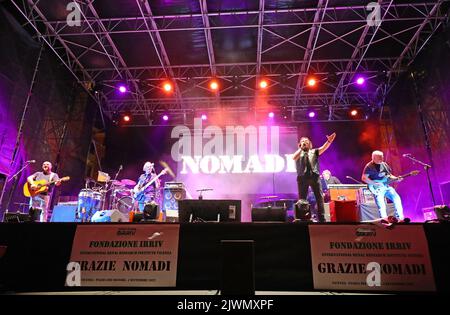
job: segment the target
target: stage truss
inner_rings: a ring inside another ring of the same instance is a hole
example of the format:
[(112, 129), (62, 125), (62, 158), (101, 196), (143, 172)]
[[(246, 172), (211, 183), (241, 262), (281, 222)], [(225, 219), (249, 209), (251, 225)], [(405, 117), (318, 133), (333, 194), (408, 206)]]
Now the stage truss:
[[(134, 116), (134, 125), (154, 125), (161, 122), (160, 117), (164, 114), (170, 115), (172, 123), (188, 123), (200, 113), (218, 113), (234, 115), (261, 115), (271, 110), (288, 123), (307, 120), (306, 111), (317, 110), (317, 120), (348, 120), (348, 109), (357, 108), (361, 114), (358, 119), (385, 118), (386, 96), (397, 80), (443, 24), (448, 22), (448, 0), (422, 1), (378, 1), (381, 23), (370, 24), (366, 21), (371, 12), (362, 1), (319, 0), (310, 2), (261, 0), (257, 1), (208, 1), (204, 0), (174, 1), (125, 0), (117, 1), (99, 0), (76, 1), (79, 7), (80, 25), (70, 26), (67, 21), (69, 1), (12, 0), (6, 7), (23, 22), (26, 29), (45, 43), (97, 103), (103, 114), (113, 120), (125, 113)], [(161, 83), (167, 78), (174, 82), (175, 92), (169, 96), (163, 93)], [(212, 93), (207, 86), (212, 77), (218, 78), (221, 87), (219, 93)], [(269, 90), (263, 93), (256, 88), (258, 79), (263, 77), (269, 81)], [(318, 87), (314, 89), (307, 87), (306, 78), (313, 73), (318, 81)], [(117, 95), (117, 85), (125, 83), (130, 91), (125, 95)], [(367, 79), (364, 89), (353, 83), (359, 74)]]

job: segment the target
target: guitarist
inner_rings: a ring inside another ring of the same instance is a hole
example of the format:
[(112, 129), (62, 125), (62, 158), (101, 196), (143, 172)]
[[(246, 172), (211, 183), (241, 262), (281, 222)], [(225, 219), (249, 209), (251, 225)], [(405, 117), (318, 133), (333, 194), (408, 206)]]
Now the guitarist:
[(388, 182), (385, 184), (379, 181), (388, 180), (395, 181), (399, 181), (402, 179), (392, 175), (390, 166), (387, 163), (383, 161), (384, 157), (383, 152), (377, 150), (372, 152), (372, 161), (366, 164), (362, 176), (362, 181), (370, 185), (373, 185), (375, 189), (380, 188), (380, 193), (376, 194), (375, 197), (376, 203), (380, 213), (381, 218), (388, 218), (386, 207), (385, 197), (391, 200), (394, 204), (397, 219), (404, 222), (404, 217), (402, 203), (400, 197), (394, 188), (388, 185)]
[[(156, 179), (146, 190), (136, 195), (135, 198), (138, 204), (139, 211), (143, 211), (146, 204), (152, 203), (159, 204), (159, 190), (161, 183), (159, 179)], [(134, 193), (139, 190), (150, 181), (157, 176), (154, 167), (154, 163), (146, 162), (143, 167), (144, 173), (140, 175), (137, 185), (133, 189)]]
[[(52, 187), (53, 186), (49, 185), (48, 189), (45, 189), (38, 194), (33, 197), (30, 197), (30, 215), (32, 219), (38, 216), (34, 213), (37, 211), (40, 212), (39, 222), (47, 222), (47, 218), (50, 198)], [(31, 189), (37, 189), (38, 187), (35, 182), (37, 181), (44, 180), (47, 182), (56, 181), (55, 185), (60, 186), (59, 175), (51, 171), (52, 165), (49, 161), (45, 161), (42, 165), (42, 171), (34, 173), (27, 178), (27, 182), (31, 185)]]

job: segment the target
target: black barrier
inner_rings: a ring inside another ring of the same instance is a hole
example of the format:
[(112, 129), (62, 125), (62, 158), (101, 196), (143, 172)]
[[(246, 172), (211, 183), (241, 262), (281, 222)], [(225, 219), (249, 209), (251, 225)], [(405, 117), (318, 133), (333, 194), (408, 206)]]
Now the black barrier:
[[(218, 290), (221, 285), (221, 240), (254, 240), (255, 291), (313, 291), (311, 257), (308, 224), (304, 223), (293, 224), (287, 223), (226, 223), (222, 224), (212, 223), (202, 224), (180, 224), (178, 262), (176, 287), (164, 289), (185, 290)], [(20, 224), (0, 223), (0, 246), (7, 246), (6, 254), (0, 259), (0, 286), (2, 290), (15, 291), (71, 291), (75, 289), (64, 287), (73, 239), (77, 225), (76, 223), (24, 223)], [(439, 293), (450, 293), (450, 270), (448, 266), (450, 262), (450, 223), (437, 223), (423, 224), (429, 247), (437, 289)], [(159, 288), (126, 288), (130, 290), (155, 289)], [(134, 226), (130, 223), (115, 223), (125, 226)], [(108, 290), (113, 288), (95, 288), (99, 290)], [(339, 226), (339, 223), (326, 223)], [(87, 287), (80, 290), (93, 290)], [(97, 223), (96, 226), (109, 223)]]

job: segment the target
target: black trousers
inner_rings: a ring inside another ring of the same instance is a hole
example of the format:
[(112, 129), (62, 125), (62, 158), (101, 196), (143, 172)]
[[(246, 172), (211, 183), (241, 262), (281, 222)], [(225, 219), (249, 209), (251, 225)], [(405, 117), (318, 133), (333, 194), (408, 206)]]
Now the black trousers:
[(324, 201), (319, 175), (315, 174), (309, 176), (305, 175), (306, 176), (298, 176), (297, 181), (300, 200), (301, 199), (307, 200), (308, 188), (311, 187), (315, 197), (317, 203), (318, 217), (319, 222), (325, 222), (325, 218)]

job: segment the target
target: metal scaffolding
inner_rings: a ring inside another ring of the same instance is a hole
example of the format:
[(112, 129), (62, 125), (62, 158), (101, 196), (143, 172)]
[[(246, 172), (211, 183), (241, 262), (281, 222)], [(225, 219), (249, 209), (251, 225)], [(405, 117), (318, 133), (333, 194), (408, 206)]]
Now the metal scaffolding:
[[(130, 0), (124, 8), (115, 8), (110, 2), (89, 0), (77, 1), (81, 19), (78, 27), (69, 26), (66, 19), (68, 11), (60, 10), (55, 14), (54, 6), (57, 1), (12, 0), (12, 7), (31, 32), (42, 38), (76, 79), (97, 102), (104, 114), (111, 118), (124, 112), (143, 117), (143, 124), (154, 124), (157, 115), (165, 113), (178, 117), (184, 124), (190, 115), (201, 110), (217, 111), (225, 109), (235, 113), (247, 112), (251, 108), (261, 111), (270, 109), (283, 114), (286, 121), (301, 121), (301, 113), (310, 108), (319, 108), (326, 112), (326, 120), (346, 120), (345, 110), (356, 108), (365, 113), (361, 118), (366, 119), (372, 116), (383, 118), (386, 96), (402, 72), (406, 69), (448, 18), (448, 0), (420, 1), (377, 1), (382, 23), (368, 24), (370, 10), (360, 1), (337, 1), (319, 0), (315, 6), (295, 2), (289, 3), (265, 0), (241, 2), (230, 8), (203, 0), (160, 2)], [(167, 96), (162, 91), (161, 82), (167, 79), (173, 81), (175, 94)], [(210, 78), (220, 79), (220, 93), (213, 93), (207, 88)], [(262, 76), (269, 81), (269, 89), (261, 96), (257, 83)], [(117, 97), (118, 83), (126, 83), (131, 91), (127, 96)], [(306, 78), (313, 73), (320, 86), (315, 90), (308, 88)], [(364, 76), (367, 84), (363, 90), (354, 85), (356, 75)]]

